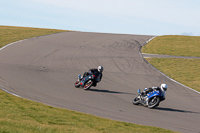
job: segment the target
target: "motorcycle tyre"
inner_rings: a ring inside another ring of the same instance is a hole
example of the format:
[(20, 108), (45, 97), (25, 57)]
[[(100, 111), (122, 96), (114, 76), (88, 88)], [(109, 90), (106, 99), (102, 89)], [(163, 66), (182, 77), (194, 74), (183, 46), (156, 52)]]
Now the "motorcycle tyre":
[(80, 81), (76, 81), (74, 85), (77, 89), (78, 88), (80, 87)]
[[(150, 108), (154, 108), (158, 106), (160, 102), (160, 98), (158, 97), (156, 97), (156, 99), (153, 98), (155, 97), (151, 98), (151, 100), (150, 98), (148, 105), (148, 108), (152, 109)], [(152, 99), (156, 100), (156, 102), (155, 102), (151, 105), (149, 105), (149, 102), (150, 104)]]
[(139, 100), (138, 96), (134, 98), (132, 102), (134, 105), (138, 105), (140, 102), (140, 98)]
[[(89, 88), (93, 85), (93, 81), (92, 80), (88, 80), (84, 86), (83, 87), (84, 91), (85, 90), (91, 89)], [(88, 84), (89, 82), (89, 86)], [(87, 87), (87, 85), (88, 85), (88, 86)]]

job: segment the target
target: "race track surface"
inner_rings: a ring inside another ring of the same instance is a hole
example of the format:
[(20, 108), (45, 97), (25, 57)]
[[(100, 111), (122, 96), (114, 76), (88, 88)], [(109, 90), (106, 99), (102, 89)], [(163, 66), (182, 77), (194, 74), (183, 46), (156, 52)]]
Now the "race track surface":
[[(200, 95), (197, 93), (172, 81), (164, 76), (145, 61), (139, 53), (140, 47), (153, 36), (127, 35), (95, 33), (73, 32), (66, 32), (29, 39), (14, 44), (5, 48), (0, 51), (0, 86), (7, 90), (24, 98), (54, 106), (87, 113), (106, 118), (145, 125), (154, 126), (181, 132), (194, 133), (200, 133)], [(160, 106), (154, 109), (149, 109), (145, 107), (133, 105), (132, 102), (137, 93), (137, 89), (142, 89), (146, 87), (158, 86), (162, 83), (166, 83), (169, 87), (166, 93), (166, 100), (160, 103)], [(95, 88), (93, 87), (87, 91), (75, 88), (74, 83), (77, 79), (77, 74), (82, 74), (90, 68), (96, 68), (101, 64), (104, 68), (102, 81)]]

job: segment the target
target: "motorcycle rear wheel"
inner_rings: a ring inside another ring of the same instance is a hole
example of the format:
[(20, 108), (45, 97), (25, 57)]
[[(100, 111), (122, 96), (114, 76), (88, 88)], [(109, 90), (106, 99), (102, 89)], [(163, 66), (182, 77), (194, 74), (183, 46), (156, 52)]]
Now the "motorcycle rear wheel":
[(160, 101), (160, 98), (158, 97), (154, 97), (150, 99), (148, 104), (148, 108), (154, 108), (159, 105)]
[(93, 85), (93, 81), (92, 80), (88, 80), (90, 81), (87, 81), (83, 88), (85, 90), (91, 89), (89, 88)]

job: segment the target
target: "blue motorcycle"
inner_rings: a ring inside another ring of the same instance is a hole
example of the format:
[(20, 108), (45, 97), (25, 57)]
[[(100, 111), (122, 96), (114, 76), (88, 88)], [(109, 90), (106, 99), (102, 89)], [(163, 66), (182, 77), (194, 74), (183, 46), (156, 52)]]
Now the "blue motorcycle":
[(159, 104), (160, 102), (165, 100), (165, 91), (160, 89), (153, 89), (150, 91), (146, 92), (146, 94), (143, 93), (143, 91), (142, 93), (140, 89), (138, 89), (138, 93), (137, 97), (134, 98), (132, 102), (134, 105), (138, 105), (140, 104), (149, 108), (154, 108), (158, 106), (159, 106)]

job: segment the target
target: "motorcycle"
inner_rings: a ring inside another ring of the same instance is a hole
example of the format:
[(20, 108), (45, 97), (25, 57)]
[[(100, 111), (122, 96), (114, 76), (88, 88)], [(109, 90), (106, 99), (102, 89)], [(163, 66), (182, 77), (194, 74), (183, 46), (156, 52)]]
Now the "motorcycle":
[(81, 75), (82, 74), (78, 75), (78, 79), (75, 83), (74, 86), (77, 88), (81, 87), (82, 88), (85, 90), (91, 89), (90, 88), (91, 86), (95, 86), (95, 80), (94, 82), (95, 78), (95, 75), (89, 75), (82, 78), (81, 79)]
[(138, 96), (135, 97), (132, 102), (135, 106), (136, 105), (142, 104), (140, 105), (147, 106), (149, 108), (154, 108), (158, 106), (159, 106), (159, 104), (160, 102), (165, 100), (165, 91), (163, 92), (159, 89), (160, 90), (152, 89), (152, 91), (146, 93), (148, 94), (144, 95), (142, 94), (140, 89), (138, 89)]

